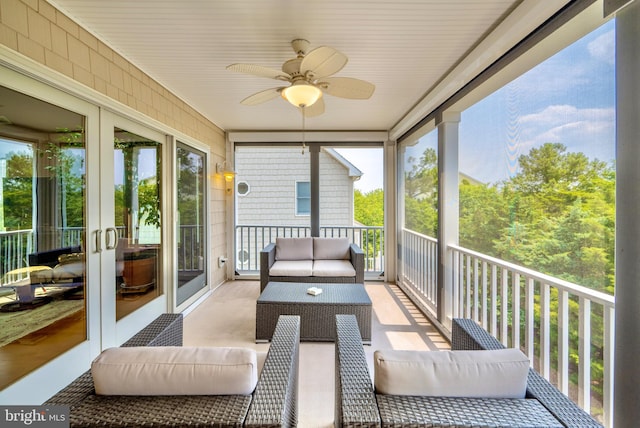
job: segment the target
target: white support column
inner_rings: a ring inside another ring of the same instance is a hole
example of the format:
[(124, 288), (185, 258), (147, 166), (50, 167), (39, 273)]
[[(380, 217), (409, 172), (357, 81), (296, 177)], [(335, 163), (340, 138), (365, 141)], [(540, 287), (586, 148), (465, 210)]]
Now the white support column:
[(384, 225), (385, 246), (384, 250), (385, 258), (384, 268), (385, 281), (395, 283), (397, 275), (397, 237), (396, 233), (398, 229), (397, 212), (397, 205), (398, 200), (396, 192), (391, 189), (398, 189), (397, 168), (397, 146), (395, 141), (386, 141), (384, 144), (384, 181), (383, 185), (384, 193)]
[(619, 427), (637, 426), (640, 416), (640, 407), (637, 400), (640, 395), (640, 366), (637, 361), (640, 350), (640, 309), (640, 240), (640, 222), (637, 215), (640, 210), (640, 57), (640, 2), (636, 1), (617, 12), (616, 31), (616, 131), (617, 135), (616, 148), (616, 252), (615, 317), (614, 407), (614, 426)]
[(452, 307), (451, 302), (453, 294), (453, 264), (447, 252), (447, 246), (451, 244), (458, 245), (459, 221), (459, 199), (458, 176), (459, 172), (458, 159), (458, 129), (460, 118), (460, 112), (444, 112), (436, 115), (436, 124), (438, 131), (438, 226), (438, 285), (437, 316), (439, 321), (447, 328), (451, 328)]
[(396, 249), (396, 276), (398, 283), (403, 282), (404, 272), (404, 266), (405, 262), (403, 249), (406, 244), (403, 238), (403, 232), (405, 225), (405, 178), (404, 163), (406, 147), (403, 143), (396, 146), (396, 176), (397, 190), (395, 195), (392, 196), (396, 198), (396, 227), (395, 231)]

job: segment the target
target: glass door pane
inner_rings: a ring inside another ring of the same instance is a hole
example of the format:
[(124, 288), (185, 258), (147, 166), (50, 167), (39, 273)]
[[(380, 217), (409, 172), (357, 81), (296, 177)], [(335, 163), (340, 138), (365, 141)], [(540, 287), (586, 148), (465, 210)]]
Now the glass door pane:
[(161, 221), (161, 147), (160, 143), (116, 127), (114, 131), (114, 171), (115, 224), (118, 238), (116, 248), (116, 320), (121, 319), (163, 293), (160, 271), (162, 246)]
[(184, 303), (187, 299), (206, 287), (206, 233), (205, 172), (206, 159), (205, 154), (182, 144), (177, 145), (177, 175), (178, 234), (177, 281), (177, 305)]
[(86, 183), (85, 178), (85, 117), (81, 115), (4, 87), (0, 86), (0, 200), (0, 352), (0, 390), (87, 339), (85, 280)]

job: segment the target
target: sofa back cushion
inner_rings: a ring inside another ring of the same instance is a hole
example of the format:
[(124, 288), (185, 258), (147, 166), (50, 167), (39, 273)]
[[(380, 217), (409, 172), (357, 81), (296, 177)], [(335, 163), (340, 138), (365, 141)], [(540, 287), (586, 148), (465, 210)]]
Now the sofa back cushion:
[(410, 351), (388, 350), (374, 352), (374, 383), (377, 392), (382, 394), (399, 395), (500, 398), (525, 398), (529, 364), (529, 360), (520, 350), (513, 348), (508, 349), (467, 351)]
[(348, 238), (323, 238), (313, 237), (313, 258), (316, 260), (350, 260), (350, 243)]
[(92, 363), (91, 370), (96, 394), (101, 395), (247, 395), (252, 393), (257, 383), (258, 375), (258, 364), (255, 350), (246, 348), (204, 347), (183, 347), (152, 346), (148, 347), (121, 347), (105, 349)]
[(275, 260), (313, 260), (313, 238), (309, 237), (297, 238), (282, 238), (278, 237), (276, 240), (276, 247)]

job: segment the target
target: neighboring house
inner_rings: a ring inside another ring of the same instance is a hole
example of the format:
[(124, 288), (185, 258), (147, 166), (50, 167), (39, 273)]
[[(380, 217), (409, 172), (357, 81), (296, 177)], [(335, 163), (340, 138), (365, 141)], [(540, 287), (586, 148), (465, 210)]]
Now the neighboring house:
[[(246, 269), (255, 270), (254, 262), (262, 244), (275, 241), (275, 236), (304, 236), (310, 225), (310, 157), (308, 149), (301, 155), (301, 147), (236, 147), (235, 158), (236, 240), (237, 265), (240, 270)], [(362, 176), (362, 172), (333, 149), (323, 148), (320, 153), (320, 226), (354, 226), (354, 182)], [(293, 228), (267, 228), (260, 226), (292, 226)]]
[(465, 181), (472, 185), (483, 185), (487, 184), (465, 173), (459, 171), (458, 175), (459, 183), (463, 183)]

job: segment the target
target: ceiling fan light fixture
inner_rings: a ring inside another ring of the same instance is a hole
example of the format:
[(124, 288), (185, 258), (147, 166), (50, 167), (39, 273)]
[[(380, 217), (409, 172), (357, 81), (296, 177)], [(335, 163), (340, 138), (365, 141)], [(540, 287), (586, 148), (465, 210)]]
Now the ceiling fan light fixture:
[(292, 104), (297, 107), (308, 107), (312, 105), (322, 97), (322, 91), (315, 86), (305, 83), (294, 84), (282, 90), (281, 94), (283, 98)]

